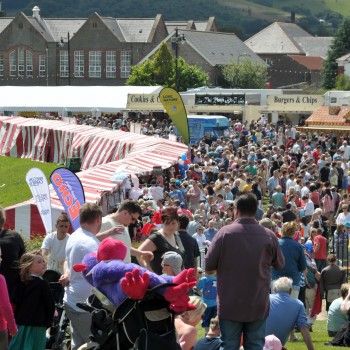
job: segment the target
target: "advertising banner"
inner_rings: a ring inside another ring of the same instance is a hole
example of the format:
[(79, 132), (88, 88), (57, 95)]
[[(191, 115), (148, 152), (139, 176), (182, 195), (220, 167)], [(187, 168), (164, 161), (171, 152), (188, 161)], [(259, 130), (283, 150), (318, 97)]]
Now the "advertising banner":
[(46, 231), (46, 233), (52, 232), (52, 216), (50, 195), (49, 186), (45, 174), (40, 169), (36, 168), (32, 168), (27, 172), (26, 177), (26, 181), (29, 187), (34, 198)]
[(79, 214), (80, 207), (85, 203), (85, 197), (83, 188), (79, 178), (71, 171), (65, 168), (58, 168), (51, 173), (50, 178), (52, 184), (71, 222), (74, 231), (80, 227)]
[(187, 115), (184, 104), (181, 97), (178, 92), (171, 88), (163, 88), (160, 92), (159, 97), (167, 113), (172, 120), (178, 130), (179, 133), (182, 137), (187, 145), (189, 144), (189, 132)]

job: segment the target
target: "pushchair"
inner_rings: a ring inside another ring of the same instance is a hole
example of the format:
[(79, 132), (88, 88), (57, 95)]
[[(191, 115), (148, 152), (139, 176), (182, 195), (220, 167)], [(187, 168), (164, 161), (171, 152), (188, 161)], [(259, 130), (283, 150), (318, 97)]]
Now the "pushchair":
[(175, 313), (169, 309), (169, 303), (157, 291), (163, 288), (175, 285), (171, 283), (166, 283), (155, 287), (147, 291), (143, 299), (139, 300), (127, 299), (113, 312), (106, 310), (102, 303), (94, 298), (94, 304), (76, 304), (81, 308), (92, 313), (91, 340), (93, 345), (88, 346), (87, 349), (104, 350), (153, 350), (157, 349), (178, 350), (182, 350), (177, 341), (176, 333), (174, 323)]
[(67, 316), (63, 307), (63, 303), (64, 289), (60, 283), (58, 282), (61, 275), (57, 271), (51, 270), (46, 270), (43, 276), (44, 279), (48, 281), (53, 297), (55, 301), (55, 311), (52, 326), (48, 329), (46, 339), (46, 349), (59, 350), (65, 350), (70, 348), (70, 344), (69, 327), (69, 320)]

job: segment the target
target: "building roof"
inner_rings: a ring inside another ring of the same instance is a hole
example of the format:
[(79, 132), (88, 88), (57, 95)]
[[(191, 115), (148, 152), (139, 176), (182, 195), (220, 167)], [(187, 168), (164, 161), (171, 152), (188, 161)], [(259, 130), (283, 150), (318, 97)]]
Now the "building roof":
[(295, 38), (302, 37), (313, 37), (300, 27), (294, 23), (274, 22), (269, 26), (265, 28), (245, 41), (245, 44), (253, 51), (257, 54), (304, 54), (304, 52), (295, 40)]
[[(191, 30), (178, 30), (178, 35), (184, 35), (185, 39), (184, 45), (188, 45), (206, 60), (211, 66), (224, 65), (230, 64), (233, 61), (237, 62), (240, 57), (247, 57), (251, 60), (264, 64), (263, 60), (251, 50), (234, 34), (215, 32), (203, 32)], [(150, 53), (139, 62), (140, 65), (142, 63), (147, 59), (153, 56), (155, 52), (157, 52), (161, 44), (161, 43), (153, 49)], [(170, 42), (175, 33), (171, 32), (164, 40), (166, 42)], [(181, 49), (180, 51), (180, 57), (181, 55)]]
[(194, 21), (165, 21), (165, 25), (169, 33), (173, 31), (177, 28), (178, 29), (184, 29), (182, 30), (189, 29), (195, 29), (194, 26)]
[(305, 37), (295, 37), (294, 39), (300, 48), (302, 49), (306, 56), (317, 56), (321, 57), (325, 59), (327, 56), (327, 54), (333, 39), (333, 37), (312, 37), (309, 36)]
[(215, 32), (205, 32), (191, 31), (182, 31), (186, 39), (186, 43), (190, 45), (194, 49), (213, 66), (220, 65), (226, 65), (232, 63), (232, 61), (238, 61), (240, 57), (244, 58), (245, 56), (254, 61), (261, 63), (264, 62), (251, 50), (234, 34)]
[(347, 54), (342, 56), (335, 60), (338, 62), (346, 62), (347, 60), (347, 63), (350, 59), (350, 53)]
[(212, 31), (215, 20), (215, 17), (208, 17), (210, 18), (206, 21), (196, 21), (192, 20), (186, 21), (165, 21), (165, 24), (169, 33), (170, 33), (176, 29), (188, 30), (207, 31)]
[(107, 17), (101, 17), (102, 22), (108, 27), (113, 34), (117, 37), (120, 42), (124, 42), (125, 40), (125, 39), (122, 32), (120, 27), (116, 19), (115, 18)]
[(0, 33), (13, 21), (13, 17), (9, 18), (11, 17), (2, 17), (2, 18), (0, 17), (1, 21), (0, 19)]
[(58, 42), (63, 38), (67, 38), (68, 33), (69, 31), (70, 35), (71, 39), (74, 35), (81, 27), (86, 21), (86, 18), (62, 19), (56, 19), (48, 18), (46, 19), (42, 19), (42, 20), (46, 25), (50, 34), (54, 41)]
[(287, 55), (290, 57), (295, 61), (307, 68), (307, 69), (315, 71), (321, 71), (323, 67), (323, 62), (324, 62), (323, 58), (322, 58), (318, 56), (316, 57), (312, 56), (292, 55)]
[(118, 19), (116, 20), (124, 37), (126, 42), (148, 42), (152, 29), (155, 23), (155, 18), (151, 18), (149, 19)]
[[(307, 118), (305, 122), (307, 126), (319, 125), (336, 126), (345, 126), (350, 127), (350, 107), (343, 107), (345, 106), (338, 107), (334, 106), (330, 107), (326, 106), (322, 106), (317, 109), (313, 112), (309, 118)], [(336, 115), (330, 114), (330, 109), (334, 108), (335, 111), (340, 110)]]

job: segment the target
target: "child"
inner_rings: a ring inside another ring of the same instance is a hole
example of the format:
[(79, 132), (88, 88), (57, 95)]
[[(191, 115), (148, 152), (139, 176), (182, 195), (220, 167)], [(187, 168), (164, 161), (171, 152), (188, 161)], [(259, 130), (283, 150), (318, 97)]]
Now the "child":
[(162, 257), (162, 264), (161, 262), (162, 270), (163, 274), (165, 274), (169, 276), (174, 276), (178, 275), (181, 271), (182, 269), (182, 265), (183, 261), (181, 255), (173, 251), (169, 251), (165, 253), (164, 253)]
[(217, 313), (217, 305), (216, 298), (217, 292), (216, 281), (216, 277), (215, 273), (208, 273), (207, 271), (205, 276), (201, 278), (197, 284), (197, 289), (202, 291), (202, 297), (204, 302), (207, 306), (203, 316), (202, 323), (202, 327), (205, 328), (205, 333), (207, 334), (209, 330), (210, 320), (216, 317)]
[[(15, 322), (11, 305), (9, 300), (8, 291), (6, 283), (4, 276), (0, 274), (0, 349), (5, 350), (8, 348), (8, 330), (13, 337), (17, 332), (17, 328)], [(0, 264), (2, 260), (1, 257), (1, 247), (0, 250)]]
[(196, 310), (187, 311), (179, 315), (175, 319), (175, 327), (177, 332), (180, 345), (182, 350), (188, 350), (192, 349), (197, 341), (197, 336), (198, 332), (196, 328), (197, 325), (200, 321), (206, 308), (206, 306), (200, 298), (196, 296), (190, 296), (190, 303), (196, 306)]
[(41, 251), (44, 258), (47, 264), (47, 268), (58, 272), (63, 273), (63, 264), (65, 260), (65, 249), (69, 236), (68, 232), (70, 223), (68, 216), (63, 212), (58, 218), (56, 222), (56, 232), (54, 232), (47, 234), (42, 244)]
[(46, 264), (39, 250), (23, 254), (20, 260), (20, 276), (21, 280), (15, 287), (10, 299), (15, 306), (15, 319), (18, 326), (18, 332), (11, 341), (9, 346), (9, 350), (22, 350), (26, 349), (45, 350), (46, 344), (46, 338), (45, 333), (47, 328), (51, 326), (55, 308), (55, 304), (48, 283), (42, 277), (46, 269)]

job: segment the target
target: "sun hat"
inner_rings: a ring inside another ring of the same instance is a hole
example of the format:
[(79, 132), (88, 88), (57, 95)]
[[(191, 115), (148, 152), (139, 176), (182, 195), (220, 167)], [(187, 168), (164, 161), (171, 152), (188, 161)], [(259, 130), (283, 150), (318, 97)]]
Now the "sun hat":
[(164, 253), (162, 257), (162, 264), (165, 265), (171, 266), (175, 274), (176, 275), (180, 273), (182, 269), (181, 270), (183, 259), (182, 261), (182, 257), (177, 253), (172, 251), (167, 251), (169, 252)]

